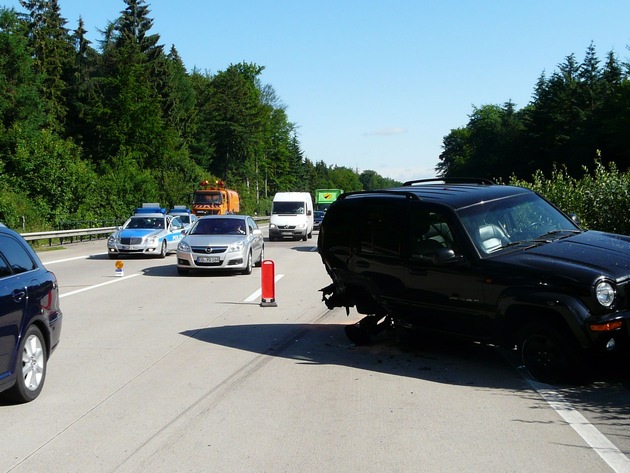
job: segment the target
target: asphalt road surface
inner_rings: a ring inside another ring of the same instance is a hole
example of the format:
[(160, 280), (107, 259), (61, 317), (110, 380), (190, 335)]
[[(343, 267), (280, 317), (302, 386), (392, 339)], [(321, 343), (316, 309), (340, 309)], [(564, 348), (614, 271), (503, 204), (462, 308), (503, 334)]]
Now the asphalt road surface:
[(606, 367), (595, 384), (579, 387), (541, 385), (526, 379), (513, 355), (485, 345), (434, 339), (402, 345), (388, 332), (372, 347), (355, 347), (344, 335), (343, 326), (361, 318), (355, 311), (327, 310), (317, 290), (331, 283), (315, 250), (316, 236), (307, 242), (266, 242), (266, 258), (275, 261), (276, 307), (260, 307), (261, 269), (248, 276), (232, 274), (177, 276), (173, 254), (164, 259), (125, 259), (124, 276), (116, 276), (114, 262), (107, 258), (105, 241), (69, 245), (39, 255), (59, 279), (64, 319), (60, 346), (51, 358), (44, 391), (36, 401), (25, 405), (0, 405), (3, 433), (0, 445), (0, 472), (548, 472), (630, 472), (630, 368), (626, 365)]

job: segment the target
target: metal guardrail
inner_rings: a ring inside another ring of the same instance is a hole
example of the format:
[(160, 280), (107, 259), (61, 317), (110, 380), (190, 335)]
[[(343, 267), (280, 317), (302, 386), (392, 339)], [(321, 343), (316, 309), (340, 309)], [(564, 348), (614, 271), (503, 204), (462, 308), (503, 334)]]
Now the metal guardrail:
[[(53, 245), (53, 240), (59, 240), (59, 244), (63, 244), (64, 239), (70, 240), (71, 243), (77, 238), (82, 242), (84, 237), (88, 236), (90, 240), (94, 237), (108, 236), (121, 227), (112, 226), (110, 227), (104, 227), (80, 229), (75, 229), (55, 231), (40, 232), (22, 233), (21, 236), (27, 241), (48, 240), (49, 247)], [(268, 221), (270, 217), (254, 217), (253, 219), (258, 222)]]
[(66, 238), (72, 242), (76, 238), (83, 242), (83, 237), (90, 237), (88, 238), (103, 236), (108, 236), (115, 231), (118, 227), (100, 227), (98, 228), (79, 229), (42, 232), (22, 233), (21, 236), (27, 241), (48, 240), (49, 245), (52, 246), (53, 240), (58, 240), (61, 245)]

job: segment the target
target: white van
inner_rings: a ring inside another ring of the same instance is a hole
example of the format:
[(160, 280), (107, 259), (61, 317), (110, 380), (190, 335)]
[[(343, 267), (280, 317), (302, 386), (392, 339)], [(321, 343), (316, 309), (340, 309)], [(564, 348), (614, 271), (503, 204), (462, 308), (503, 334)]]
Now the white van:
[(306, 192), (279, 192), (275, 194), (273, 201), (269, 227), (269, 237), (270, 241), (289, 237), (295, 240), (312, 238), (313, 224), (313, 205), (310, 193)]

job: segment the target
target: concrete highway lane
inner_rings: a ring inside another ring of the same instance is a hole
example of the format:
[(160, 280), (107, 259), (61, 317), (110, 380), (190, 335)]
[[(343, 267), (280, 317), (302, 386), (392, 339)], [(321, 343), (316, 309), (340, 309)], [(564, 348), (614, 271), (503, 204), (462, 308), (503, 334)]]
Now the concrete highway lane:
[(114, 262), (106, 257), (104, 241), (69, 246), (65, 250), (41, 252), (43, 261), (59, 278), (64, 322), (61, 344), (51, 359), (45, 387), (37, 401), (26, 405), (0, 405), (0, 417), (5, 433), (1, 444), (0, 471), (23, 472), (264, 472), (381, 471), (588, 472), (630, 472), (630, 383), (627, 371), (603, 373), (601, 380), (588, 387), (557, 387), (534, 384), (523, 376), (513, 355), (480, 344), (434, 339), (402, 345), (388, 332), (374, 346), (356, 347), (344, 335), (343, 326), (361, 318), (355, 311), (327, 310), (318, 291), (330, 282), (312, 241), (302, 242), (266, 242), (265, 255), (276, 263), (276, 307), (259, 307), (260, 268), (248, 276), (231, 274), (178, 276), (172, 255), (162, 259), (125, 259), (124, 277), (115, 276)]

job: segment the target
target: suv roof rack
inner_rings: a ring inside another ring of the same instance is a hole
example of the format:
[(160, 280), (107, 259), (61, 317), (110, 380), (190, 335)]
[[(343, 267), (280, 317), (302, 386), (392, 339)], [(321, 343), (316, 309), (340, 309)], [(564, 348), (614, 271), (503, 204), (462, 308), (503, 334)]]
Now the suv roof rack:
[(443, 178), (435, 178), (423, 179), (407, 181), (402, 184), (403, 187), (408, 186), (412, 186), (417, 184), (421, 184), (432, 183), (438, 182), (446, 184), (475, 184), (494, 185), (495, 183), (489, 179), (481, 178), (455, 177), (445, 177)]

